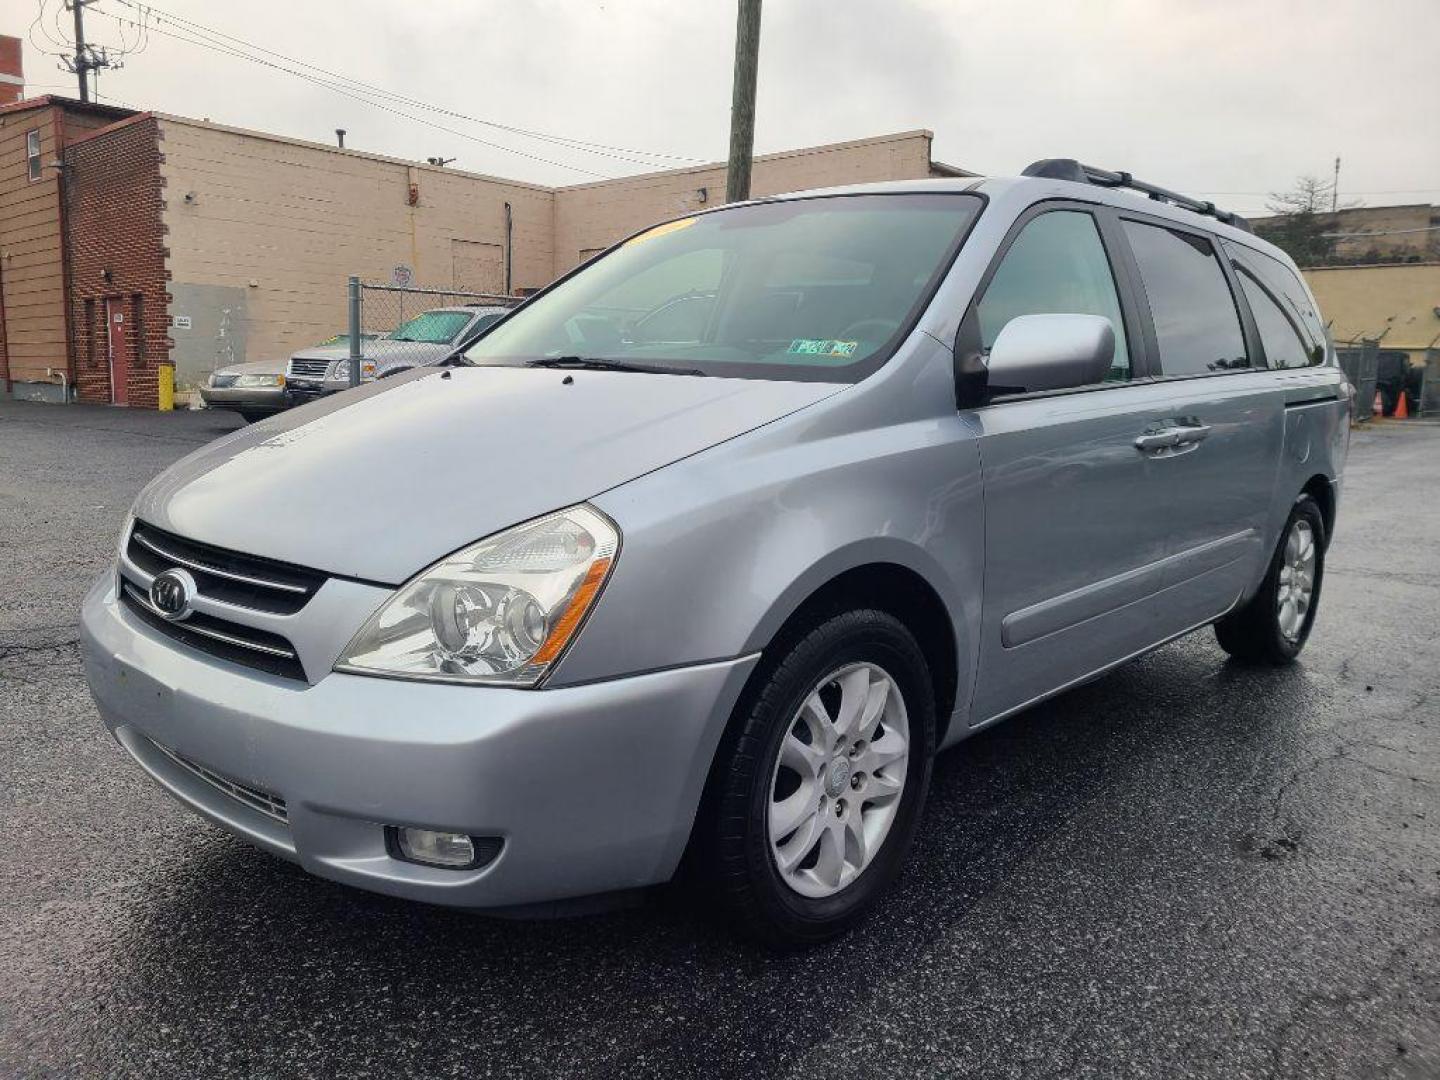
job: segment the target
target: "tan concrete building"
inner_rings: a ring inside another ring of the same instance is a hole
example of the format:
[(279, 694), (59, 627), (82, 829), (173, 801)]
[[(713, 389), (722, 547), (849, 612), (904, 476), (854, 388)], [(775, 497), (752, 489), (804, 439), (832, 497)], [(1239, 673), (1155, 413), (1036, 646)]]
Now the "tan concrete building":
[(1424, 365), (1429, 351), (1440, 348), (1440, 261), (1425, 263), (1407, 263), (1309, 268), (1303, 271), (1337, 343), (1379, 342), (1382, 348), (1407, 352), (1413, 365)]
[[(423, 287), (497, 293), (536, 289), (629, 233), (655, 221), (723, 202), (724, 165), (717, 164), (561, 188), (546, 187), (164, 114), (80, 109), (78, 104), (45, 97), (9, 108), (22, 111), (48, 109), (40, 154), (64, 159), (64, 169), (47, 169), (42, 182), (50, 203), (45, 243), (36, 249), (28, 222), (6, 211), (0, 234), (15, 261), (15, 275), (45, 278), (44, 348), (36, 348), (29, 301), (17, 308), (22, 318), (0, 318), (0, 365), (10, 360), (9, 384), (18, 396), (59, 395), (45, 369), (62, 369), (84, 399), (153, 406), (156, 366), (172, 362), (182, 392), (222, 363), (283, 357), (345, 329), (345, 282), (349, 275), (384, 283), (398, 274)], [(752, 189), (756, 195), (848, 183), (970, 173), (932, 161), (930, 132), (914, 131), (761, 156), (755, 162)], [(21, 123), (0, 110), (0, 200), (10, 184), (28, 198), (40, 192), (32, 180), (11, 177), (21, 160)], [(57, 121), (75, 128), (65, 140), (55, 135)]]

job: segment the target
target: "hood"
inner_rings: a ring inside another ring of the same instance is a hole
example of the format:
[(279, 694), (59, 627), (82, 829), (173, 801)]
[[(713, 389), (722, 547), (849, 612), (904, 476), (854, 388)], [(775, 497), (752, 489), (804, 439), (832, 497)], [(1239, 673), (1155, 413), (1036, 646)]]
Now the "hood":
[[(349, 356), (349, 349), (348, 344), (316, 346), (299, 350), (291, 356), (290, 360), (301, 359), (321, 359), (329, 361), (345, 358)], [(373, 343), (365, 342), (366, 347)]]
[[(452, 344), (402, 341), (385, 338), (373, 340), (367, 340), (362, 343), (362, 357), (366, 359), (384, 359), (392, 356), (441, 357), (449, 354), (454, 348)], [(350, 355), (348, 343), (343, 345), (321, 346), (303, 349), (293, 354), (292, 359), (323, 360), (330, 361), (348, 359)]]
[(140, 493), (135, 516), (178, 535), (220, 547), (377, 582), (399, 584), (441, 557), (503, 528), (575, 503), (844, 390), (844, 385), (633, 373), (490, 367), (418, 370), (281, 414), (210, 444), (172, 466)]
[(258, 361), (224, 365), (212, 373), (217, 376), (236, 376), (252, 374), (271, 375), (283, 374), (286, 370), (286, 363), (282, 361), (263, 361)]

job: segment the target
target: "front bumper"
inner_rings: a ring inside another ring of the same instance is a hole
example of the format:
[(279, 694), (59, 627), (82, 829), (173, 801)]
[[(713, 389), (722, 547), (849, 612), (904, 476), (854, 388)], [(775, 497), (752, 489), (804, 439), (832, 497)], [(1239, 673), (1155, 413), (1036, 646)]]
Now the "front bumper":
[[(102, 576), (85, 600), (82, 618), (83, 655), (89, 683), (105, 725), (156, 781), (202, 815), (322, 877), (397, 896), (466, 907), (516, 907), (653, 884), (671, 877), (683, 853), (715, 746), (756, 657), (686, 667), (554, 690), (522, 690), (421, 683), (332, 673), (309, 685), (265, 676), (192, 651), (152, 631), (117, 603), (112, 572)], [(401, 862), (386, 851), (384, 825), (412, 825), (504, 839), (499, 857), (476, 871), (450, 871)], [(287, 823), (224, 788), (224, 780), (285, 800)], [(206, 769), (224, 779), (220, 784), (204, 778)], [(187, 769), (172, 753), (202, 767)]]
[(247, 388), (201, 386), (200, 391), (201, 397), (208, 408), (265, 411), (281, 411), (289, 404), (285, 387)]
[(288, 406), (295, 406), (313, 401), (325, 395), (323, 381), (305, 381), (292, 378), (288, 381), (285, 393)]

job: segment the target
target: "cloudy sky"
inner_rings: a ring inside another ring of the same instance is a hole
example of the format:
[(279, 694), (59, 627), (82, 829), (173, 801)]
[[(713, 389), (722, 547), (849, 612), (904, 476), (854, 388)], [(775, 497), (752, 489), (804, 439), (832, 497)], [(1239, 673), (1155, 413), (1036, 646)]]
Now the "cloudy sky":
[[(1340, 154), (1342, 196), (1370, 203), (1440, 202), (1439, 0), (765, 0), (759, 76), (758, 153), (915, 128), (932, 129), (936, 158), (976, 171), (1012, 174), (1037, 157), (1072, 156), (1252, 212), (1302, 172), (1327, 176)], [(411, 158), (441, 155), (470, 170), (547, 183), (568, 183), (723, 157), (727, 147), (735, 9), (731, 0), (166, 0), (100, 0), (86, 12), (88, 36), (117, 50), (138, 43), (132, 20), (148, 6), (149, 42), (128, 56), (123, 70), (101, 73), (100, 94), (127, 104), (323, 141), (345, 127), (350, 146)], [(28, 35), (24, 60), (33, 91), (74, 88), (47, 53), (71, 30), (60, 0), (15, 0), (0, 31)], [(242, 52), (333, 84), (337, 75), (388, 92), (383, 109), (356, 99), (366, 91), (347, 82), (345, 93), (227, 53)], [(478, 120), (621, 149), (601, 154), (483, 125)]]

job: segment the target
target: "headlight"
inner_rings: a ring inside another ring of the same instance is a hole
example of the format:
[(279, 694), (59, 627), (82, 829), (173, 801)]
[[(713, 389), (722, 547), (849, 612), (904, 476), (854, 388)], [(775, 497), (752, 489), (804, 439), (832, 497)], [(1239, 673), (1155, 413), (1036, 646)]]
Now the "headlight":
[[(350, 361), (342, 360), (337, 362), (334, 372), (331, 378), (335, 380), (348, 380), (350, 371)], [(376, 368), (375, 362), (362, 362), (361, 369), (362, 380), (375, 378)]]
[(284, 376), (279, 374), (260, 375), (256, 374), (245, 374), (237, 377), (233, 385), (242, 388), (280, 387), (284, 385)]
[(619, 530), (606, 518), (588, 506), (575, 506), (511, 528), (447, 557), (406, 584), (377, 611), (344, 650), (334, 666), (337, 671), (455, 682), (532, 686), (540, 680), (573, 639), (606, 580), (619, 548)]

